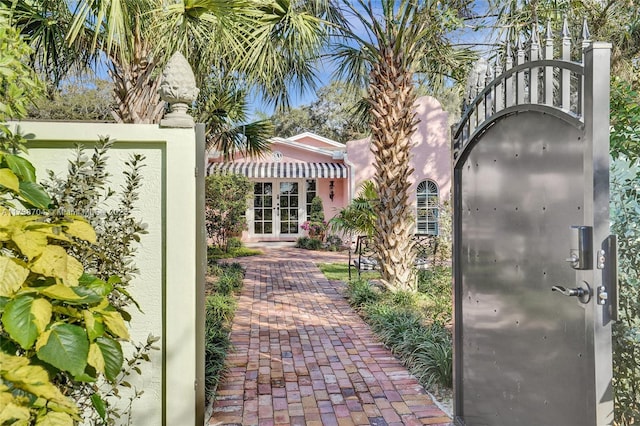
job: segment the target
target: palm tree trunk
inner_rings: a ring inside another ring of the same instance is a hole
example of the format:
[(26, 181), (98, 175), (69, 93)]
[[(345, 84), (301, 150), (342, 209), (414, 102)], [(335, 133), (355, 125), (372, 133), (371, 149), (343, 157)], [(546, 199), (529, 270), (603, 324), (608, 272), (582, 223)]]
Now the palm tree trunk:
[(122, 60), (115, 50), (110, 56), (111, 63), (109, 73), (114, 83), (114, 92), (118, 106), (112, 114), (117, 122), (143, 124), (155, 124), (159, 123), (164, 111), (165, 102), (161, 100), (158, 91), (160, 80), (158, 73), (153, 73), (156, 69), (156, 63), (151, 54), (149, 43), (142, 38), (139, 31), (135, 31), (134, 40), (134, 50), (132, 56), (129, 60)]
[(417, 286), (413, 266), (415, 255), (412, 250), (413, 216), (409, 201), (409, 177), (413, 172), (409, 164), (412, 146), (411, 137), (416, 130), (417, 122), (414, 109), (415, 95), (412, 79), (412, 73), (405, 65), (401, 54), (394, 54), (393, 46), (385, 46), (382, 51), (381, 60), (375, 64), (370, 76), (369, 94), (372, 116), (372, 149), (374, 153), (377, 172), (374, 177), (379, 195), (379, 201), (376, 205), (377, 220), (375, 238), (381, 258), (381, 275), (383, 283), (392, 291), (401, 290), (414, 291)]

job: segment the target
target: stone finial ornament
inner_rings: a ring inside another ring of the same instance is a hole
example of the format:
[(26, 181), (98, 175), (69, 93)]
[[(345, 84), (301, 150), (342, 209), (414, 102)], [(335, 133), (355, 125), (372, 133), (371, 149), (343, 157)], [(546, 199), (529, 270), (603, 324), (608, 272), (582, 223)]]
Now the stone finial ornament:
[(175, 52), (171, 57), (163, 71), (160, 84), (158, 91), (162, 100), (166, 101), (170, 106), (170, 112), (166, 114), (159, 124), (163, 127), (178, 127), (185, 128), (194, 127), (194, 122), (193, 117), (186, 113), (190, 104), (196, 100), (199, 90), (196, 86), (195, 78), (191, 66), (183, 55), (179, 52)]

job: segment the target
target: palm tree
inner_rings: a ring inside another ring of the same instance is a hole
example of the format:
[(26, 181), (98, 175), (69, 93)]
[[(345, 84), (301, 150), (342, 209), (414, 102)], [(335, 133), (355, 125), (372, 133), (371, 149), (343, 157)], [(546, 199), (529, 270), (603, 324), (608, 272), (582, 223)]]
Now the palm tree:
[[(91, 47), (83, 50), (94, 53), (70, 62), (85, 66), (99, 54), (106, 58), (108, 71), (114, 83), (118, 107), (114, 114), (116, 121), (138, 123), (157, 123), (161, 117), (164, 106), (157, 93), (159, 72), (174, 51), (181, 51), (191, 63), (199, 85), (216, 80), (208, 79), (211, 74), (231, 76), (263, 96), (265, 100), (280, 108), (288, 107), (291, 89), (298, 90), (315, 87), (315, 63), (327, 34), (326, 22), (337, 22), (338, 17), (327, 0), (297, 1), (277, 0), (81, 0), (73, 2), (46, 0), (0, 0), (12, 7), (19, 4), (25, 11), (21, 27), (25, 31), (28, 23), (33, 25), (27, 35), (32, 35), (49, 21), (37, 21), (25, 15), (34, 7), (47, 8), (48, 16), (59, 17), (70, 13), (72, 24), (57, 27), (64, 35), (53, 38), (55, 44), (34, 46), (46, 54), (74, 43)], [(247, 141), (258, 141), (252, 152), (260, 151), (265, 146), (264, 141), (254, 138)], [(34, 62), (35, 66), (43, 66), (41, 62)]]
[(378, 202), (374, 204), (376, 216), (376, 231), (374, 239), (380, 253), (382, 282), (391, 290), (416, 290), (416, 281), (412, 267), (415, 256), (412, 252), (413, 216), (409, 198), (409, 177), (413, 171), (409, 165), (412, 146), (411, 137), (415, 133), (417, 121), (415, 117), (416, 84), (423, 83), (434, 85), (441, 84), (447, 75), (456, 77), (464, 56), (452, 48), (446, 38), (446, 33), (456, 25), (455, 14), (444, 2), (430, 0), (417, 2), (412, 0), (381, 0), (377, 10), (370, 1), (344, 1), (344, 13), (353, 17), (350, 22), (357, 23), (359, 27), (346, 25), (340, 28), (343, 40), (338, 43), (335, 56), (339, 63), (338, 74), (357, 86), (368, 86), (368, 103), (376, 172), (373, 179), (379, 196)]

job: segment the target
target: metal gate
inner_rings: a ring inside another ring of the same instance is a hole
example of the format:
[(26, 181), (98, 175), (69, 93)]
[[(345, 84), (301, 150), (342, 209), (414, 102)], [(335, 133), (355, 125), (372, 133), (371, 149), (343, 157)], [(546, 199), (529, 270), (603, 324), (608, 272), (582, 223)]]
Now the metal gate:
[(610, 45), (584, 40), (582, 62), (570, 62), (570, 40), (564, 24), (560, 59), (553, 59), (554, 43), (549, 24), (544, 45), (540, 46), (535, 28), (528, 47), (516, 46), (515, 63), (508, 47), (505, 65), (490, 66), (477, 78), (476, 94), (453, 134), (455, 331), (454, 374), (456, 424), (470, 426), (578, 426), (607, 425), (613, 422), (611, 324), (616, 314), (615, 239), (609, 235), (608, 143), (609, 133), (609, 75)]

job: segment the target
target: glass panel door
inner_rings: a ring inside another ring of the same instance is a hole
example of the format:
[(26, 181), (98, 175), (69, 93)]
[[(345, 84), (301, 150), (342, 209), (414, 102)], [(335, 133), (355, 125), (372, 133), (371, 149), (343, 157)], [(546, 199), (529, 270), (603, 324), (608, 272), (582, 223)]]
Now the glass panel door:
[(305, 207), (300, 205), (300, 194), (301, 182), (283, 181), (273, 181), (269, 182), (254, 182), (254, 194), (253, 211), (254, 215), (252, 227), (253, 229), (253, 234), (271, 237), (299, 235), (300, 231), (300, 215), (304, 213), (300, 209)]
[(273, 199), (273, 182), (256, 182), (254, 185), (254, 234), (273, 234), (274, 230)]
[(299, 186), (297, 182), (280, 182), (279, 187), (280, 192), (279, 196), (280, 210), (280, 225), (279, 229), (280, 233), (285, 235), (290, 234), (299, 234)]

